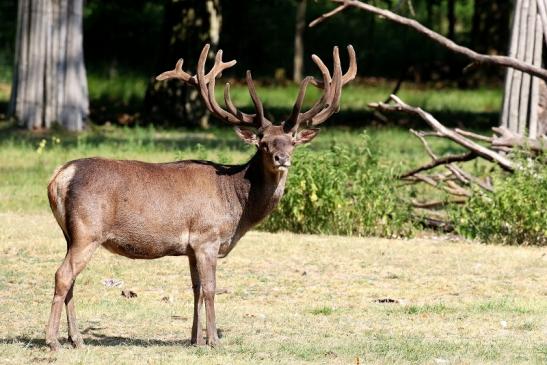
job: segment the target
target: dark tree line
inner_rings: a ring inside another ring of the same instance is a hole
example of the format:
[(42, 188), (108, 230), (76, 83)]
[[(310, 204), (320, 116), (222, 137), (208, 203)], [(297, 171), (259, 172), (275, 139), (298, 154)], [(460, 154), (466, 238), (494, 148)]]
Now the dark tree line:
[[(89, 0), (84, 3), (83, 13), (85, 62), (87, 70), (97, 73), (105, 73), (111, 77), (128, 72), (151, 76), (172, 67), (178, 58), (184, 57), (188, 70), (193, 70), (198, 51), (203, 43), (208, 42), (225, 50), (226, 58), (236, 59), (247, 68), (252, 69), (255, 77), (280, 82), (300, 78), (313, 68), (308, 55), (314, 53), (328, 58), (333, 45), (354, 44), (361, 64), (361, 75), (396, 78), (408, 69), (407, 77), (419, 81), (452, 79), (464, 82), (483, 82), (488, 73), (477, 73), (475, 78), (462, 77), (461, 72), (465, 61), (426, 41), (422, 37), (371, 16), (350, 12), (320, 27), (311, 30), (306, 27), (307, 23), (333, 6), (329, 0), (232, 0), (228, 1), (214, 0), (118, 0), (114, 2)], [(419, 21), (454, 40), (482, 52), (503, 54), (507, 52), (512, 1), (503, 0), (376, 0), (375, 4), (415, 17)], [(160, 119), (176, 119), (193, 120), (204, 126), (207, 122), (205, 115), (196, 108), (198, 97), (175, 83), (159, 84), (151, 81), (146, 97), (147, 110)], [(1, 2), (0, 7), (0, 67), (14, 61), (17, 6), (9, 2)], [(240, 78), (245, 70), (235, 67), (233, 75)], [(489, 70), (498, 78), (500, 70)], [(185, 102), (173, 103), (174, 97)], [(40, 0), (31, 4), (48, 3)]]
[[(162, 47), (165, 42), (165, 21), (178, 22), (165, 16), (166, 11), (173, 11), (169, 0), (121, 0), (113, 1), (87, 0), (84, 5), (84, 46), (87, 66), (90, 71), (104, 71), (116, 73), (120, 70), (151, 73), (158, 67)], [(292, 79), (295, 24), (298, 7), (304, 0), (231, 0), (220, 2), (222, 19), (220, 46), (254, 70), (257, 76), (272, 77), (277, 69), (284, 69), (287, 77)], [(412, 57), (418, 62), (443, 53), (439, 50), (424, 44), (420, 38), (405, 34), (403, 30), (388, 25), (378, 19), (349, 12), (344, 19), (337, 20), (311, 31), (305, 27), (303, 33), (305, 55), (314, 52), (328, 55), (333, 43), (352, 42), (358, 52), (365, 56), (367, 65), (365, 74), (380, 76), (396, 77), (399, 72), (397, 63), (408, 56)], [(477, 50), (503, 54), (507, 51), (510, 16), (513, 2), (509, 0), (411, 0), (416, 18), (433, 29)], [(13, 61), (17, 6), (15, 1), (1, 1), (0, 6), (0, 62), (6, 65)], [(306, 1), (305, 17), (307, 22), (334, 6), (328, 0)], [(409, 15), (407, 6), (397, 6), (402, 0), (377, 0), (371, 2)], [(416, 55), (409, 55), (403, 43), (420, 48)], [(183, 28), (183, 15), (175, 12), (170, 17), (176, 17)], [(188, 9), (194, 6), (191, 2), (181, 1), (181, 5)], [(426, 79), (431, 76), (424, 70), (421, 77)], [(306, 70), (311, 65), (305, 56)], [(451, 60), (447, 55), (439, 61)], [(313, 44), (313, 50), (305, 46)]]

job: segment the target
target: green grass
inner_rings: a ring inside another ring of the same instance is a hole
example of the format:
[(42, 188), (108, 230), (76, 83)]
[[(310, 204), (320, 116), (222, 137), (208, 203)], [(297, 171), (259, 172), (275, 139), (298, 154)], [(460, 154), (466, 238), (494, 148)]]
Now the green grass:
[[(502, 88), (486, 88), (466, 90), (461, 90), (453, 88), (431, 89), (424, 85), (420, 86), (409, 83), (404, 85), (398, 95), (409, 104), (417, 105), (430, 111), (478, 113), (499, 112), (502, 98)], [(148, 79), (139, 75), (126, 74), (122, 77), (110, 78), (90, 73), (88, 80), (91, 100), (122, 101), (126, 103), (133, 101), (141, 102), (145, 94)], [(366, 83), (345, 86), (342, 96), (341, 104), (348, 110), (362, 110), (367, 108), (368, 103), (384, 100), (391, 93), (393, 86), (390, 82), (385, 81), (379, 82)], [(297, 95), (298, 87), (294, 84), (283, 86), (270, 85), (265, 87), (259, 83), (258, 88), (259, 94), (267, 109), (274, 108), (290, 109)], [(237, 82), (231, 89), (232, 99), (236, 105), (247, 108), (252, 107), (252, 102), (248, 94), (247, 86)], [(313, 103), (320, 95), (320, 91), (309, 86), (306, 98), (306, 105)], [(223, 82), (219, 80), (216, 92), (217, 100), (223, 100)]]
[[(217, 322), (222, 336), (220, 349), (189, 347), (192, 309), (192, 293), (186, 259), (173, 257), (156, 260), (128, 260), (99, 249), (78, 279), (74, 295), (79, 326), (87, 346), (81, 350), (72, 350), (66, 340), (66, 322), (63, 314), (60, 332), (63, 348), (59, 353), (50, 353), (45, 346), (44, 329), (49, 314), (54, 272), (64, 257), (65, 243), (53, 218), (45, 208), (37, 213), (0, 213), (0, 320), (0, 362), (8, 364), (43, 363), (127, 364), (131, 363), (238, 364), (258, 363), (271, 364), (355, 364), (358, 358), (361, 364), (434, 364), (443, 359), (452, 364), (544, 364), (547, 360), (547, 292), (542, 284), (547, 272), (546, 249), (472, 244), (456, 241), (422, 239), (396, 240), (250, 232), (218, 267), (218, 285), (222, 293), (217, 296)], [(101, 283), (108, 277), (124, 281), (121, 288), (107, 288)], [(138, 296), (130, 300), (119, 295), (122, 289), (132, 289)], [(377, 303), (380, 298), (393, 298), (397, 303)], [(173, 300), (162, 301), (166, 295)]]
[(140, 102), (143, 100), (148, 82), (146, 78), (136, 74), (127, 73), (122, 77), (106, 77), (102, 75), (90, 73), (88, 76), (88, 80), (89, 96), (91, 100), (101, 100), (104, 102), (119, 102), (128, 103), (133, 101)]
[[(95, 127), (78, 135), (55, 130), (47, 133), (35, 133), (13, 129), (9, 122), (0, 122), (0, 174), (2, 182), (0, 186), (0, 211), (36, 212), (48, 206), (45, 190), (47, 182), (55, 167), (71, 160), (84, 157), (99, 156), (110, 158), (142, 160), (152, 162), (164, 162), (179, 159), (206, 159), (224, 163), (243, 163), (253, 154), (254, 148), (246, 145), (237, 138), (230, 128), (220, 128), (202, 132), (170, 129), (164, 130), (151, 127), (123, 128), (109, 126)], [(378, 140), (381, 150), (373, 152), (381, 156), (382, 163), (398, 166), (412, 165), (427, 158), (421, 149), (419, 142), (413, 138), (403, 129), (370, 129), (370, 136)], [(361, 129), (337, 128), (327, 125), (309, 148), (319, 153), (329, 148), (333, 143), (344, 144), (358, 143)], [(441, 149), (449, 149), (445, 142), (436, 141)]]
[(312, 310), (311, 311), (312, 314), (317, 315), (323, 315), (327, 316), (332, 314), (334, 311), (335, 310), (331, 307), (327, 306), (321, 306), (323, 307), (316, 308)]
[[(407, 103), (419, 106), (433, 112), (454, 113), (460, 112), (469, 113), (497, 113), (500, 108), (502, 97), (502, 88), (485, 87), (478, 89), (461, 90), (452, 87), (438, 88), (433, 85), (419, 85), (411, 83), (404, 83), (398, 95), (404, 99)], [(131, 103), (139, 104), (143, 100), (149, 80), (153, 75), (149, 76), (127, 72), (119, 76), (110, 76), (97, 73), (89, 72), (87, 76), (90, 100), (95, 105), (109, 107), (109, 103), (120, 103), (124, 105)], [(368, 103), (384, 100), (393, 89), (394, 81), (378, 81), (374, 80), (346, 86), (342, 95), (342, 104), (346, 110), (361, 110), (366, 109)], [(289, 110), (294, 102), (298, 89), (297, 85), (291, 84), (285, 86), (263, 85), (258, 82), (259, 93), (267, 108), (280, 108)], [(252, 103), (245, 85), (237, 81), (232, 87), (231, 95), (236, 105), (246, 108), (252, 107)], [(11, 69), (4, 77), (0, 78), (0, 102), (6, 102), (9, 98), (11, 76)], [(306, 100), (308, 105), (318, 98), (320, 91), (310, 86), (307, 95)], [(218, 81), (217, 94), (217, 100), (223, 100), (223, 81)]]
[[(410, 84), (404, 86), (398, 95), (409, 104), (416, 105), (433, 112), (437, 111), (448, 112), (498, 112), (501, 104), (501, 89), (494, 89), (486, 88), (470, 90), (462, 90), (449, 88), (437, 90)], [(378, 84), (367, 85), (366, 83), (346, 86), (342, 94), (341, 104), (345, 109), (354, 110), (366, 109), (369, 103), (385, 100), (392, 90), (392, 86), (383, 82)], [(294, 101), (299, 88), (295, 85), (291, 86), (259, 88), (259, 93), (265, 105), (272, 107), (289, 108)], [(246, 87), (236, 84), (231, 93), (236, 105), (252, 105)], [(308, 105), (315, 101), (320, 95), (319, 90), (310, 87), (305, 98)], [(216, 94), (218, 100), (222, 100), (222, 89), (218, 89)]]

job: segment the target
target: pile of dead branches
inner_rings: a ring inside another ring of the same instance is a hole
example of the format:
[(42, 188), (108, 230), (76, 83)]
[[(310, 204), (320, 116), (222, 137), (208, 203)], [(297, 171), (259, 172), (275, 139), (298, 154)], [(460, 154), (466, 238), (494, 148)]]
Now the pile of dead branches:
[[(408, 105), (395, 95), (391, 95), (388, 103), (373, 103), (368, 106), (381, 113), (404, 113), (416, 116), (424, 120), (432, 129), (427, 131), (416, 131), (411, 129), (410, 132), (420, 140), (430, 158), (429, 162), (404, 173), (397, 177), (408, 184), (424, 183), (447, 194), (451, 199), (431, 200), (427, 201), (419, 200), (412, 201), (412, 205), (418, 210), (417, 214), (426, 225), (448, 230), (452, 228), (450, 223), (445, 214), (438, 210), (449, 204), (464, 204), (472, 194), (474, 187), (489, 192), (493, 192), (493, 188), (491, 176), (482, 177), (474, 176), (457, 164), (479, 159), (489, 161), (508, 173), (513, 173), (520, 168), (520, 161), (513, 158), (514, 152), (518, 151), (518, 155), (534, 157), (541, 153), (547, 152), (547, 138), (531, 139), (516, 134), (505, 128), (493, 127), (493, 135), (489, 136), (482, 135), (460, 129), (450, 129), (445, 126), (429, 113), (419, 108)], [(448, 154), (440, 156), (435, 153), (428, 142), (427, 138), (443, 138), (448, 139), (466, 149), (466, 153)], [(439, 166), (444, 167), (444, 171), (432, 173), (431, 171)]]

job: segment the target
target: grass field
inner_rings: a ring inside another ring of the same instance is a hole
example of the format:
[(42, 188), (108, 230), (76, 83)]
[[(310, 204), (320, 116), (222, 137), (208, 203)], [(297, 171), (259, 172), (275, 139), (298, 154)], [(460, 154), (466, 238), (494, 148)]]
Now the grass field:
[[(219, 128), (204, 132), (172, 129), (163, 130), (146, 127), (142, 128), (94, 127), (87, 132), (77, 135), (55, 131), (43, 134), (12, 129), (8, 122), (0, 122), (0, 211), (34, 212), (44, 210), (48, 206), (45, 187), (55, 167), (73, 159), (85, 157), (98, 156), (123, 159), (134, 159), (155, 162), (163, 162), (178, 159), (207, 159), (225, 163), (243, 163), (253, 154), (254, 148), (246, 145), (237, 138), (231, 128)], [(378, 141), (379, 150), (373, 152), (380, 156), (384, 164), (399, 166), (408, 166), (427, 159), (418, 140), (412, 137), (406, 130), (398, 128), (384, 128), (382, 129), (370, 129), (366, 132)], [(328, 148), (334, 143), (343, 144), (360, 143), (359, 135), (363, 132), (364, 128), (338, 128), (331, 126), (323, 129), (318, 137), (307, 147), (319, 153)], [(433, 144), (440, 152), (454, 151), (447, 141), (435, 140)]]
[[(543, 364), (547, 361), (547, 290), (544, 284), (547, 273), (547, 249), (482, 245), (449, 240), (417, 239), (406, 241), (250, 232), (229, 257), (221, 261), (218, 272), (217, 318), (223, 347), (216, 349), (191, 347), (188, 343), (191, 325), (192, 292), (185, 258), (167, 258), (149, 261), (135, 261), (119, 257), (99, 248), (85, 271), (78, 278), (75, 294), (79, 325), (87, 345), (83, 350), (72, 350), (65, 340), (59, 353), (51, 353), (45, 348), (44, 335), (53, 287), (53, 274), (64, 256), (65, 244), (52, 216), (45, 211), (37, 214), (0, 213), (1, 280), (0, 285), (0, 362), (8, 364), (38, 363), (127, 364), (133, 363), (236, 364), (262, 363), (291, 364), (303, 363), (346, 364), (406, 363), (427, 364), (506, 364), (520, 363)], [(110, 278), (123, 280), (123, 287), (107, 288), (101, 281)], [(136, 291), (138, 298), (128, 299), (120, 295), (122, 288)], [(66, 339), (66, 325), (62, 316), (61, 337)]]

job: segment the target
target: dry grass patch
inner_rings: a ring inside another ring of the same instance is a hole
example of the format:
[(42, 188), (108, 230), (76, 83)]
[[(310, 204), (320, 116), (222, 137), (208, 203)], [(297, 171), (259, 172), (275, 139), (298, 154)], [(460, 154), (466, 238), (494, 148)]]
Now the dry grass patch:
[[(62, 236), (50, 214), (28, 214), (0, 213), (0, 362), (17, 364), (34, 362), (89, 363), (217, 363), (221, 364), (276, 363), (315, 363), (342, 364), (355, 363), (357, 357), (364, 363), (514, 363), (545, 363), (547, 359), (547, 249), (481, 245), (443, 240), (418, 239), (405, 241), (250, 232), (218, 267), (218, 282), (222, 293), (217, 296), (217, 318), (223, 345), (220, 349), (189, 347), (192, 306), (192, 295), (186, 258), (167, 258), (150, 261), (134, 261), (112, 255), (101, 248), (76, 283), (75, 296), (79, 325), (87, 345), (84, 350), (71, 350), (67, 342), (59, 353), (50, 354), (43, 343), (53, 286), (53, 274), (63, 258), (65, 248)], [(122, 287), (108, 288), (101, 282), (108, 278), (123, 280)], [(122, 289), (132, 289), (138, 296), (129, 300), (120, 295)], [(61, 329), (61, 336), (67, 338), (65, 323)]]

